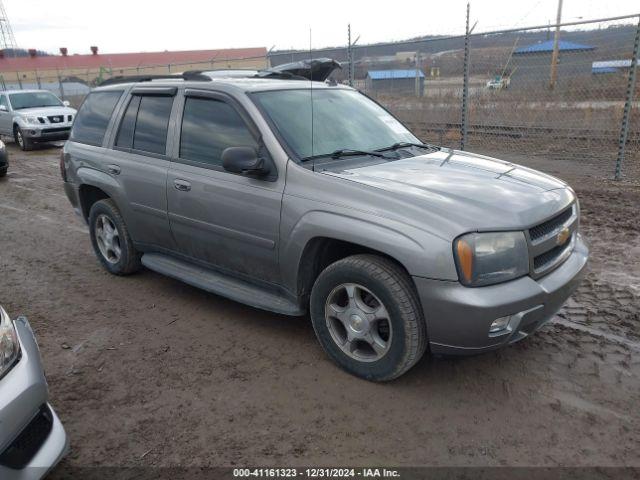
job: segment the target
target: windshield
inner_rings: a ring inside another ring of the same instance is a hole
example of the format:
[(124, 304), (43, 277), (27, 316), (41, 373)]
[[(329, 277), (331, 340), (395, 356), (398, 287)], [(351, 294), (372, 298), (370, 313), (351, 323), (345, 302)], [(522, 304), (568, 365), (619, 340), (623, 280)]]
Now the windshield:
[(26, 92), (24, 93), (20, 93), (10, 94), (9, 97), (12, 107), (15, 110), (38, 107), (63, 106), (62, 102), (54, 95), (48, 92)]
[[(399, 142), (420, 142), (402, 124), (377, 104), (357, 91), (338, 89), (286, 90), (258, 92), (254, 97), (270, 118), (288, 145), (300, 159), (330, 154), (341, 149), (371, 151), (384, 148)], [(311, 101), (313, 96), (313, 140), (312, 142)]]

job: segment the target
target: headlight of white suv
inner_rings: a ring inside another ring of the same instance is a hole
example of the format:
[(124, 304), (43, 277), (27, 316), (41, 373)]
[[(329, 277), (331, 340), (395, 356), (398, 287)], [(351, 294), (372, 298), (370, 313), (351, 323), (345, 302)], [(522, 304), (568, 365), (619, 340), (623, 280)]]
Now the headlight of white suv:
[(39, 122), (38, 118), (33, 116), (26, 116), (25, 119), (26, 123), (31, 124), (38, 124)]
[(495, 284), (518, 278), (527, 274), (529, 270), (529, 261), (527, 243), (523, 232), (490, 232), (488, 233), (470, 233), (462, 236), (454, 241), (454, 254), (460, 280), (464, 285), (474, 287)]
[(2, 307), (0, 307), (0, 378), (2, 378), (14, 365), (19, 355), (20, 347), (16, 332), (12, 321)]

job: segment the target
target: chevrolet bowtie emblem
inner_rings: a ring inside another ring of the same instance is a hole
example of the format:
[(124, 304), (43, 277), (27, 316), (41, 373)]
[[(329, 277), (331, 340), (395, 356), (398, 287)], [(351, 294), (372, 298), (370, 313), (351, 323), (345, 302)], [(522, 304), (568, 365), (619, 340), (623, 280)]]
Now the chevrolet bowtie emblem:
[(568, 227), (564, 227), (558, 234), (556, 238), (556, 244), (559, 246), (563, 245), (566, 243), (570, 236), (570, 231)]

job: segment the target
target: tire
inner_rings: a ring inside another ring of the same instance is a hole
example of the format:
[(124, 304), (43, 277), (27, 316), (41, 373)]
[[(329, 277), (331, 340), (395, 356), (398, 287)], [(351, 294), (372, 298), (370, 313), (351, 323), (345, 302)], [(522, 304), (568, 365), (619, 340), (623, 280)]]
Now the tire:
[(22, 131), (20, 127), (16, 126), (14, 129), (14, 138), (15, 142), (19, 147), (22, 151), (28, 151), (32, 150), (33, 145), (31, 141), (23, 135)]
[(0, 178), (5, 177), (7, 174), (8, 168), (0, 168)]
[(389, 381), (402, 375), (418, 362), (425, 352), (427, 343), (426, 325), (414, 285), (405, 271), (393, 261), (374, 255), (364, 254), (351, 256), (331, 264), (319, 275), (312, 289), (310, 301), (311, 320), (317, 337), (324, 350), (335, 363), (351, 374), (372, 381)]
[(128, 275), (134, 273), (140, 269), (140, 254), (135, 250), (126, 225), (115, 203), (110, 199), (105, 199), (94, 203), (90, 210), (89, 218), (90, 238), (96, 255), (106, 270), (115, 275)]

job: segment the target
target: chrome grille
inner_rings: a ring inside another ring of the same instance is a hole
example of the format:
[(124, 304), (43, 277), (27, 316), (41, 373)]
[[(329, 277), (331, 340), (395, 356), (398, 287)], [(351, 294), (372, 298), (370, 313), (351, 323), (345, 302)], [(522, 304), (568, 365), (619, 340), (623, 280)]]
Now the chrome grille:
[(527, 233), (530, 258), (530, 275), (534, 278), (538, 278), (546, 274), (564, 262), (570, 255), (574, 247), (579, 223), (577, 205), (573, 204), (559, 213), (547, 220), (530, 228)]
[(535, 242), (540, 239), (553, 232), (561, 226), (562, 226), (570, 219), (573, 214), (573, 207), (569, 207), (559, 214), (551, 219), (530, 229), (529, 233), (532, 242)]
[(571, 241), (567, 241), (565, 244), (557, 246), (546, 252), (540, 255), (534, 257), (534, 271), (539, 271), (545, 267), (555, 261), (570, 247), (572, 243)]

